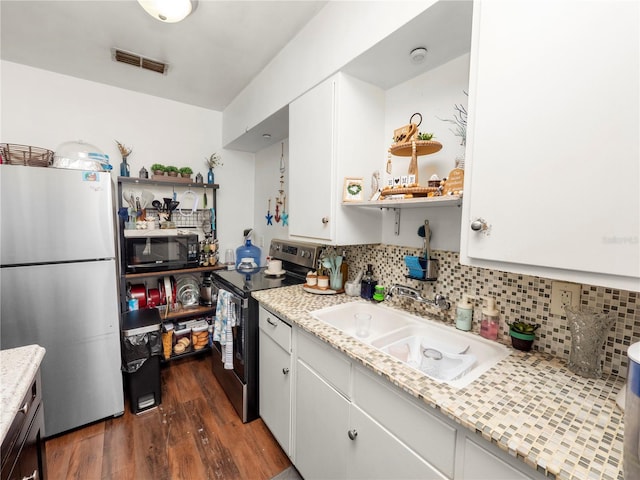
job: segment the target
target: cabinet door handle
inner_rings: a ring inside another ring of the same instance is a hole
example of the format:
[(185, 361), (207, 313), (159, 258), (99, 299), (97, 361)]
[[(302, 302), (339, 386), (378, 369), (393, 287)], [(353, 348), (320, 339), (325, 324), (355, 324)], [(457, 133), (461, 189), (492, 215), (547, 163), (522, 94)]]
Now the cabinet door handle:
[(348, 431), (348, 436), (351, 440), (355, 440), (358, 434), (356, 430), (354, 429)]
[(328, 217), (322, 217), (322, 220), (321, 220), (323, 224), (327, 224), (329, 221)]
[(26, 401), (25, 404), (17, 411), (26, 415), (28, 411), (29, 405), (28, 401), (27, 403)]
[(269, 316), (266, 321), (271, 325), (275, 327), (279, 326), (278, 325), (277, 323), (273, 322), (270, 318)]
[(36, 470), (34, 470), (32, 474), (30, 476), (26, 476), (21, 479), (23, 480), (38, 480), (38, 471)]
[(285, 375), (287, 375), (290, 371), (291, 370), (287, 367), (286, 367), (282, 369), (282, 373)]
[(476, 220), (472, 222), (470, 226), (472, 230), (478, 232), (486, 229), (487, 227), (486, 221), (482, 219), (476, 219)]

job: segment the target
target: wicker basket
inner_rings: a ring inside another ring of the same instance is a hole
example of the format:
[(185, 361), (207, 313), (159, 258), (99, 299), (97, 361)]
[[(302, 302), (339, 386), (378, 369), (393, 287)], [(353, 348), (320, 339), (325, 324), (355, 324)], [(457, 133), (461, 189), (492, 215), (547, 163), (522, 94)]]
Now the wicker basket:
[(50, 150), (38, 147), (25, 145), (2, 143), (4, 144), (0, 144), (0, 151), (2, 155), (2, 162), (13, 165), (33, 166), (40, 167), (47, 167), (52, 163), (54, 152)]
[(430, 187), (416, 186), (414, 187), (406, 187), (386, 188), (380, 193), (381, 197), (403, 194), (408, 195), (412, 195), (415, 197), (426, 197), (430, 193), (434, 193), (438, 192), (438, 187)]

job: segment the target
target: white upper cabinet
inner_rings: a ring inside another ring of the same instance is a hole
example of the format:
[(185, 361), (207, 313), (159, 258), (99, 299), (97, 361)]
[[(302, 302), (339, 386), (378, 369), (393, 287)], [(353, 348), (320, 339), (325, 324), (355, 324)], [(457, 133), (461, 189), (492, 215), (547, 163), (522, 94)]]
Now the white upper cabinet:
[(380, 212), (376, 210), (346, 208), (342, 206), (344, 177), (363, 178), (363, 198), (368, 199), (371, 193), (369, 187), (371, 175), (380, 165), (384, 156), (384, 92), (378, 88), (339, 72), (291, 103), (289, 107), (289, 127), (290, 177), (288, 205), (290, 237), (306, 241), (340, 245), (375, 243), (380, 242)]
[[(640, 4), (636, 2), (573, 2), (487, 1), (474, 4), (470, 78), (467, 158), (462, 221), (461, 260), (464, 264), (630, 290), (640, 290), (640, 215), (639, 32)], [(476, 232), (471, 227), (478, 218), (487, 225)]]

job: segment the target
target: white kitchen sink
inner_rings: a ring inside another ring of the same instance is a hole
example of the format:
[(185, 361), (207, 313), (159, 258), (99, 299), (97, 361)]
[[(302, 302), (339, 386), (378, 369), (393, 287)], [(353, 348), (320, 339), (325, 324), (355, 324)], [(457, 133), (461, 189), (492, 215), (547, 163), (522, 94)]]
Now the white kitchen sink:
[[(383, 335), (408, 325), (411, 321), (404, 313), (384, 306), (372, 303), (356, 302), (352, 302), (325, 308), (311, 312), (311, 315), (323, 322), (333, 326), (347, 334), (356, 338), (366, 343), (370, 343)], [(371, 320), (368, 335), (357, 335), (355, 314), (371, 314)]]
[[(510, 355), (511, 350), (499, 343), (485, 339), (469, 332), (464, 332), (438, 322), (422, 318), (403, 311), (372, 303), (352, 302), (310, 312), (313, 317), (338, 329), (351, 336), (369, 344), (383, 353), (390, 355), (435, 380), (446, 383), (457, 388), (462, 388), (496, 365), (500, 361)], [(356, 335), (356, 321), (354, 316), (359, 313), (371, 314), (371, 325), (367, 336)]]

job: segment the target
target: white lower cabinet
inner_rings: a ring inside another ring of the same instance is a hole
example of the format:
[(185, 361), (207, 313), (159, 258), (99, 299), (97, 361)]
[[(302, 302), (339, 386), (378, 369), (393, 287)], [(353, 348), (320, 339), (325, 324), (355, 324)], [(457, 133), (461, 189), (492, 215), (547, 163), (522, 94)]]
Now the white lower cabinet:
[[(296, 326), (292, 328), (261, 307), (260, 312), (260, 413), (263, 419), (305, 480), (322, 479), (344, 479), (507, 480), (542, 479), (543, 475), (509, 456), (470, 431), (406, 393), (313, 335)], [(288, 375), (282, 374), (287, 365), (292, 369)]]
[[(454, 472), (457, 429), (441, 421), (427, 411), (424, 406), (420, 405), (412, 398), (392, 387), (386, 380), (359, 367), (355, 369), (353, 377), (354, 382), (353, 402), (356, 404), (392, 435), (429, 463), (422, 466), (423, 475), (426, 467), (435, 473), (427, 478), (454, 478)], [(412, 472), (400, 463), (399, 468), (403, 478), (414, 478)], [(443, 474), (438, 476), (437, 471)]]
[[(443, 479), (447, 478), (411, 448), (401, 441), (392, 433), (353, 401), (354, 378), (362, 374), (342, 355), (326, 344), (296, 329), (297, 335), (297, 355), (295, 395), (295, 466), (306, 480), (317, 479)], [(405, 413), (406, 404), (401, 403), (392, 407), (401, 410), (401, 416)], [(419, 415), (413, 421), (418, 423), (423, 412), (416, 409), (411, 413)], [(346, 388), (342, 391), (337, 390), (341, 385)], [(380, 384), (378, 388), (387, 388)], [(421, 432), (426, 436), (430, 432)]]
[(259, 316), (259, 414), (287, 455), (291, 456), (291, 379), (292, 375), (291, 338), (291, 327), (277, 317), (261, 307)]
[(396, 438), (378, 423), (356, 406), (351, 403), (350, 410), (349, 429), (345, 436), (350, 434), (353, 438), (350, 442), (347, 461), (346, 478), (351, 479), (447, 479), (428, 463)]
[(299, 359), (297, 363), (295, 394), (296, 398), (295, 412), (295, 466), (306, 480), (321, 479), (339, 479), (346, 478), (346, 466), (349, 459), (349, 440), (347, 434), (349, 415), (349, 401), (339, 393), (301, 361)]

